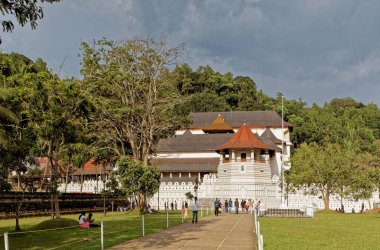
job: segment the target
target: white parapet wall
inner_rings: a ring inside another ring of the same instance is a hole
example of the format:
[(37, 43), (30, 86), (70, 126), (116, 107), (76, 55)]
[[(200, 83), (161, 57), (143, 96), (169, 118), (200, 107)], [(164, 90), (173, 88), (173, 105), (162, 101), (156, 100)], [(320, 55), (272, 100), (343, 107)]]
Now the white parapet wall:
[(66, 193), (80, 193), (78, 192), (87, 193), (99, 193), (104, 189), (104, 185), (102, 181), (91, 180), (87, 180), (83, 182), (82, 189), (81, 188), (81, 184), (76, 182), (71, 182), (67, 184), (67, 189), (65, 183), (61, 183), (58, 187), (58, 191), (62, 193), (64, 193), (66, 188)]
[[(256, 202), (260, 200), (262, 209), (271, 208), (278, 208), (280, 204), (280, 200), (281, 190), (278, 183), (234, 184), (219, 183), (218, 177), (205, 175), (203, 181), (195, 191), (193, 184), (184, 182), (180, 183), (176, 182), (161, 183), (159, 190), (149, 201), (153, 208), (157, 208), (159, 203), (159, 208), (164, 210), (165, 202), (169, 208), (171, 203), (177, 203), (178, 210), (186, 200), (190, 205), (192, 201), (186, 199), (185, 194), (189, 192), (197, 196), (203, 204), (212, 204), (213, 199), (218, 198), (223, 201), (231, 199), (235, 200), (237, 197), (239, 201), (242, 199), (252, 199)], [(297, 193), (287, 194), (287, 202), (288, 208), (304, 209), (307, 207), (312, 207), (317, 210), (325, 208), (320, 195), (313, 195), (307, 194), (307, 190), (298, 190)], [(329, 208), (333, 210), (340, 207), (342, 201), (346, 212), (352, 212), (352, 208), (356, 213), (361, 210), (362, 203), (364, 203), (366, 209), (371, 209), (373, 204), (379, 201), (379, 191), (375, 192), (370, 200), (361, 200), (355, 201), (347, 198), (343, 199), (335, 195), (330, 196), (330, 201)]]
[[(277, 208), (280, 203), (280, 197), (281, 193), (278, 183), (232, 184), (225, 183), (221, 183), (215, 175), (205, 175), (202, 181), (195, 190), (194, 184), (190, 182), (167, 182), (161, 182), (159, 192), (149, 199), (149, 203), (153, 208), (157, 209), (159, 204), (160, 209), (164, 209), (165, 203), (170, 210), (170, 203), (177, 204), (177, 209), (181, 209), (186, 200), (190, 206), (193, 202), (187, 199), (185, 194), (189, 192), (197, 196), (200, 200), (202, 205), (206, 206), (210, 206), (216, 197), (223, 201), (231, 199), (235, 200), (237, 197), (239, 201), (242, 199), (252, 199), (256, 201), (261, 200), (261, 208)], [(299, 208), (312, 207), (315, 209), (324, 209), (324, 204), (321, 195), (314, 195), (308, 194), (307, 189), (302, 189), (287, 195), (287, 204), (289, 208)], [(329, 208), (333, 210), (341, 207), (343, 203), (346, 212), (352, 212), (352, 208), (356, 212), (360, 212), (363, 203), (366, 209), (372, 209), (373, 204), (379, 202), (379, 191), (375, 191), (369, 200), (360, 200), (356, 201), (351, 199), (343, 198), (337, 195), (331, 195), (330, 199)], [(80, 183), (71, 182), (67, 184), (66, 193), (100, 193), (104, 187), (103, 181), (87, 180), (83, 182), (82, 190)], [(61, 193), (65, 192), (65, 184), (61, 183), (58, 189)]]

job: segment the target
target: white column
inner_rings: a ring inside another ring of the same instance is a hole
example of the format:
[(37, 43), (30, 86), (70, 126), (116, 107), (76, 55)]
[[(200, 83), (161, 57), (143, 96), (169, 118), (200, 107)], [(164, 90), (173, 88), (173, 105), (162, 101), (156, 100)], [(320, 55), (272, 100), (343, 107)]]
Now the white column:
[(230, 162), (236, 162), (235, 152), (236, 151), (232, 150), (232, 161)]
[(269, 151), (267, 150), (265, 150), (265, 162), (268, 163), (269, 159)]
[(251, 163), (252, 162), (256, 161), (254, 159), (254, 150), (251, 150), (251, 157), (250, 155), (251, 159)]
[(223, 155), (221, 152), (220, 157), (220, 163), (223, 163), (224, 156), (224, 152)]

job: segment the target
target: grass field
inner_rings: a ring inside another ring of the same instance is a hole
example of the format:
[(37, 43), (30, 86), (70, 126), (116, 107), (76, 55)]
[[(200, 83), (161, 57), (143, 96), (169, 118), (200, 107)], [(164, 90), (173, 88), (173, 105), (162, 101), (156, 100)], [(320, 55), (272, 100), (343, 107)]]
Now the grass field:
[(338, 214), (334, 212), (325, 211), (315, 212), (315, 217), (311, 219), (265, 218), (259, 218), (261, 230), (264, 240), (264, 249), (356, 249), (380, 249), (380, 213), (368, 214)]
[[(100, 227), (87, 229), (82, 229), (77, 226), (65, 229), (46, 231), (39, 231), (33, 232), (34, 227), (39, 223), (51, 219), (48, 217), (39, 217), (35, 218), (24, 218), (19, 221), (23, 232), (29, 231), (30, 232), (19, 234), (10, 234), (14, 229), (14, 220), (0, 220), (0, 249), (4, 249), (4, 232), (9, 232), (9, 246), (11, 250), (14, 249), (100, 249)], [(105, 218), (102, 213), (94, 213), (95, 222), (100, 224), (100, 221), (104, 220), (104, 242), (106, 248), (126, 241), (135, 238), (142, 236), (142, 222), (141, 217), (134, 212), (130, 213), (124, 212), (115, 212), (113, 216), (109, 212)], [(145, 235), (166, 229), (166, 212), (161, 213), (144, 215), (145, 229)], [(181, 215), (181, 211), (169, 211), (169, 226), (174, 226), (182, 223)], [(64, 218), (71, 218), (77, 220), (79, 215), (65, 215)]]

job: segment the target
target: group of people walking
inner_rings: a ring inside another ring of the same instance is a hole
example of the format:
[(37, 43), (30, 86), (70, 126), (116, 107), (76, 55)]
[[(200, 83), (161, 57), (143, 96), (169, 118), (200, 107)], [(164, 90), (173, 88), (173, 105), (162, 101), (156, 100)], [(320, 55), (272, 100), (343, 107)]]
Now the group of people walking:
[[(230, 197), (229, 201), (225, 200), (224, 205), (224, 209), (226, 214), (233, 213), (238, 214), (239, 212), (239, 207), (241, 208), (241, 212), (244, 213), (248, 213), (252, 214), (254, 208), (257, 213), (260, 207), (261, 202), (260, 200), (255, 204), (253, 199), (248, 199), (248, 202), (245, 198), (239, 201), (237, 197), (234, 202)], [(219, 199), (217, 197), (214, 203), (215, 210), (215, 214), (217, 217), (222, 210), (222, 205)]]
[[(226, 213), (233, 213), (238, 214), (239, 212), (239, 207), (241, 207), (241, 212), (244, 213), (248, 213), (252, 214), (254, 209), (255, 209), (256, 213), (258, 213), (260, 206), (261, 202), (259, 199), (256, 204), (255, 204), (253, 199), (249, 199), (247, 200), (243, 199), (239, 201), (237, 197), (234, 202), (230, 198), (229, 201), (225, 200), (224, 204), (217, 198), (216, 198), (214, 202), (214, 210), (215, 216), (219, 216), (219, 215), (222, 211), (224, 205), (225, 212)], [(200, 208), (200, 206), (197, 197), (195, 197), (193, 203), (191, 207), (192, 211), (192, 223), (198, 223), (198, 212)], [(184, 202), (182, 206), (183, 212), (183, 217), (184, 219), (188, 219), (188, 203)]]

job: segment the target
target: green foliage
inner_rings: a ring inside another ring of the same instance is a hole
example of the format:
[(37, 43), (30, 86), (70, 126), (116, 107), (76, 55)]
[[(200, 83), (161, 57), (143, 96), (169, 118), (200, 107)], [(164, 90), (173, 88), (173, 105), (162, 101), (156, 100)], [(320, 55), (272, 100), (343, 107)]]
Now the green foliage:
[(93, 118), (92, 130), (98, 139), (98, 143), (103, 147), (113, 149), (116, 155), (121, 156), (132, 154), (134, 158), (148, 163), (148, 156), (152, 151), (152, 147), (161, 139), (173, 134), (175, 129), (182, 125), (185, 118), (179, 115), (174, 108), (182, 101), (177, 92), (175, 82), (167, 67), (182, 53), (183, 45), (172, 48), (167, 48), (166, 42), (149, 39), (135, 39), (120, 43), (104, 39), (95, 42), (91, 45), (87, 43), (82, 43), (82, 60), (83, 88), (96, 105), (96, 113)]
[(186, 198), (191, 200), (195, 197), (194, 196), (191, 192), (186, 192), (188, 193), (185, 193)]
[(120, 182), (127, 195), (132, 196), (136, 196), (139, 208), (142, 209), (145, 203), (146, 197), (150, 197), (154, 195), (158, 190), (160, 183), (160, 171), (158, 167), (154, 166), (147, 166), (141, 162), (130, 159), (126, 157), (122, 157), (117, 163), (117, 169), (118, 179)]
[(257, 91), (256, 84), (252, 79), (246, 76), (239, 76), (235, 77), (229, 72), (224, 75), (215, 71), (209, 66), (200, 66), (194, 72), (188, 64), (183, 64), (176, 67), (172, 72), (173, 77), (176, 79), (178, 92), (186, 99), (185, 103), (178, 107), (183, 113), (196, 112), (228, 111), (235, 110), (260, 110), (273, 109), (273, 98), (270, 98), (261, 91)]
[(347, 192), (351, 195), (350, 196), (356, 200), (361, 199), (368, 199), (372, 196), (373, 192), (380, 187), (380, 141), (375, 141), (375, 150), (372, 154), (368, 153), (361, 153), (355, 160), (354, 164), (355, 170), (350, 181), (350, 185), (347, 187), (349, 188)]
[(121, 197), (126, 196), (125, 190), (120, 187), (120, 184), (115, 175), (116, 174), (112, 172), (109, 176), (109, 178), (107, 182), (106, 183), (106, 189), (102, 191), (102, 195), (104, 195), (110, 197)]
[(2, 169), (0, 169), (0, 193), (3, 192), (7, 192), (11, 190), (11, 185), (7, 182), (6, 178), (7, 180), (7, 171), (5, 171)]
[(314, 142), (309, 144), (303, 143), (299, 149), (297, 149), (292, 157), (292, 167), (289, 173), (287, 181), (297, 187), (301, 187), (306, 186), (315, 194), (321, 193), (325, 204), (325, 209), (329, 209), (329, 199), (330, 195), (343, 186), (346, 186), (350, 184), (348, 181), (353, 173), (353, 163), (354, 156), (353, 152), (347, 150), (336, 144), (329, 144), (321, 146)]
[[(14, 16), (19, 24), (23, 26), (28, 23), (30, 23), (32, 29), (35, 29), (37, 26), (37, 21), (43, 18), (43, 8), (39, 4), (45, 2), (52, 3), (61, 1), (59, 0), (21, 0), (23, 1), (17, 0), (8, 0), (6, 1), (1, 1), (0, 6), (1, 13), (9, 18), (9, 16)], [(1, 20), (3, 28), (3, 31), (12, 32), (14, 28), (14, 24), (12, 20)], [(0, 42), (1, 44), (1, 39)]]

